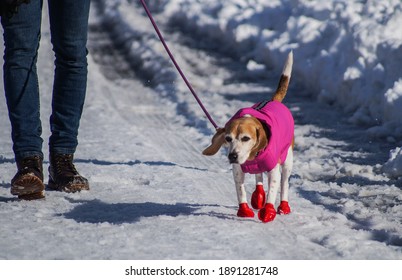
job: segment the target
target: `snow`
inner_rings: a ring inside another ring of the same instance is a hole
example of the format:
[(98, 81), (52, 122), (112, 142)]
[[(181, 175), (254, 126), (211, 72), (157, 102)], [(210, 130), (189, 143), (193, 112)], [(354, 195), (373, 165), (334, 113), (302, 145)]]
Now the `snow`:
[[(89, 40), (89, 72), (88, 93), (80, 129), (78, 149), (75, 156), (78, 170), (89, 179), (92, 190), (73, 194), (47, 191), (45, 201), (19, 201), (10, 194), (10, 181), (16, 171), (4, 96), (0, 102), (0, 140), (0, 222), (1, 226), (0, 259), (174, 259), (283, 259), (361, 259), (402, 260), (402, 128), (402, 73), (400, 69), (402, 54), (402, 34), (396, 31), (401, 24), (402, 3), (396, 0), (384, 1), (237, 0), (217, 1), (170, 0), (150, 1), (149, 5), (178, 62), (216, 122), (222, 125), (239, 109), (269, 97), (277, 83), (286, 55), (293, 49), (295, 59), (290, 88), (285, 100), (296, 120), (296, 142), (294, 170), (290, 182), (290, 215), (277, 217), (273, 223), (263, 224), (256, 219), (236, 218), (237, 204), (231, 171), (224, 152), (212, 157), (201, 156), (201, 152), (209, 143), (214, 131), (170, 62), (138, 1), (95, 0), (91, 10)], [(47, 17), (44, 12), (42, 39), (38, 62), (44, 139), (48, 139), (53, 63)], [(247, 176), (249, 198), (255, 181)], [(48, 163), (45, 158), (45, 179)], [(49, 147), (43, 146), (46, 156)]]

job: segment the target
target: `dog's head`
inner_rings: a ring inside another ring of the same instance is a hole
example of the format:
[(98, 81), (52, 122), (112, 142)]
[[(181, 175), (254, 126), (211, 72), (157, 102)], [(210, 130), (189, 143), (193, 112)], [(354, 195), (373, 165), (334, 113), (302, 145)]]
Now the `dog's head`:
[(253, 160), (256, 156), (268, 143), (267, 133), (260, 121), (256, 118), (249, 115), (246, 115), (240, 118), (235, 119), (230, 122), (223, 128), (218, 129), (214, 136), (213, 136), (211, 145), (204, 150), (203, 154), (208, 156), (216, 154), (223, 145), (228, 145), (228, 158), (230, 163), (242, 164), (248, 160)]

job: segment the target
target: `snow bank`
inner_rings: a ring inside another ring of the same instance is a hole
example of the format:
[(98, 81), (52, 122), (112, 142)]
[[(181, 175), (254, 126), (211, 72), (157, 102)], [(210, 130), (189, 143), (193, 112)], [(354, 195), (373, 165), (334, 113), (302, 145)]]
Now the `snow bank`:
[[(286, 55), (290, 49), (294, 49), (295, 57), (293, 79), (308, 90), (308, 94), (324, 102), (337, 105), (350, 115), (350, 121), (355, 124), (367, 126), (369, 134), (375, 137), (383, 137), (402, 146), (402, 32), (397, 32), (402, 24), (402, 2), (398, 0), (381, 1), (341, 0), (322, 1), (318, 0), (275, 0), (269, 1), (253, 0), (201, 1), (183, 0), (167, 1), (155, 1), (152, 8), (165, 14), (171, 24), (195, 35), (205, 41), (212, 41), (224, 51), (245, 61), (263, 65), (267, 68), (280, 68)], [(399, 154), (395, 160), (401, 161)]]
[(196, 2), (189, 0), (166, 1), (166, 12), (172, 23), (210, 39), (219, 40), (222, 47), (239, 56), (246, 61), (252, 60), (262, 64), (269, 68), (282, 66), (284, 56), (292, 48), (295, 53), (294, 77), (310, 90), (310, 94), (328, 102), (340, 104), (347, 112), (354, 113), (350, 120), (356, 123), (370, 125), (395, 124), (395, 131), (389, 132), (402, 137), (402, 110), (400, 110), (402, 103), (402, 32), (395, 32), (402, 24), (402, 3), (398, 0), (383, 1), (339, 0), (326, 1), (296, 0), (267, 1), (253, 0), (248, 1), (232, 0), (221, 2), (209, 0)]
[(397, 178), (402, 176), (402, 148), (398, 147), (390, 152), (390, 159), (385, 163), (383, 167), (383, 171), (391, 176)]

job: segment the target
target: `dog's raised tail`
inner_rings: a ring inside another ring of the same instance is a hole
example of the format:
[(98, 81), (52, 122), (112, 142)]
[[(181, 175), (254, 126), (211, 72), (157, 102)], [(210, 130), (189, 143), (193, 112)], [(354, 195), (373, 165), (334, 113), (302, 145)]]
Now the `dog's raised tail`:
[(293, 62), (293, 51), (289, 51), (291, 52), (289, 53), (283, 69), (277, 89), (272, 99), (273, 100), (281, 102), (284, 98), (287, 92), (290, 79), (292, 70)]

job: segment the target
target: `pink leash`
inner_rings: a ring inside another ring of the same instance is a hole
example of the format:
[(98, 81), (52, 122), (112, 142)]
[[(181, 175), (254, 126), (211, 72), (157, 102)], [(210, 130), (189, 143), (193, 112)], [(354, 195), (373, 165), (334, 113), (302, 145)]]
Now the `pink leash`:
[(204, 106), (189, 82), (181, 69), (177, 63), (175, 59), (165, 41), (162, 35), (151, 14), (144, 0), (140, 0), (158, 36), (165, 49), (176, 68), (192, 94), (207, 117), (216, 130), (219, 128), (210, 115)]

